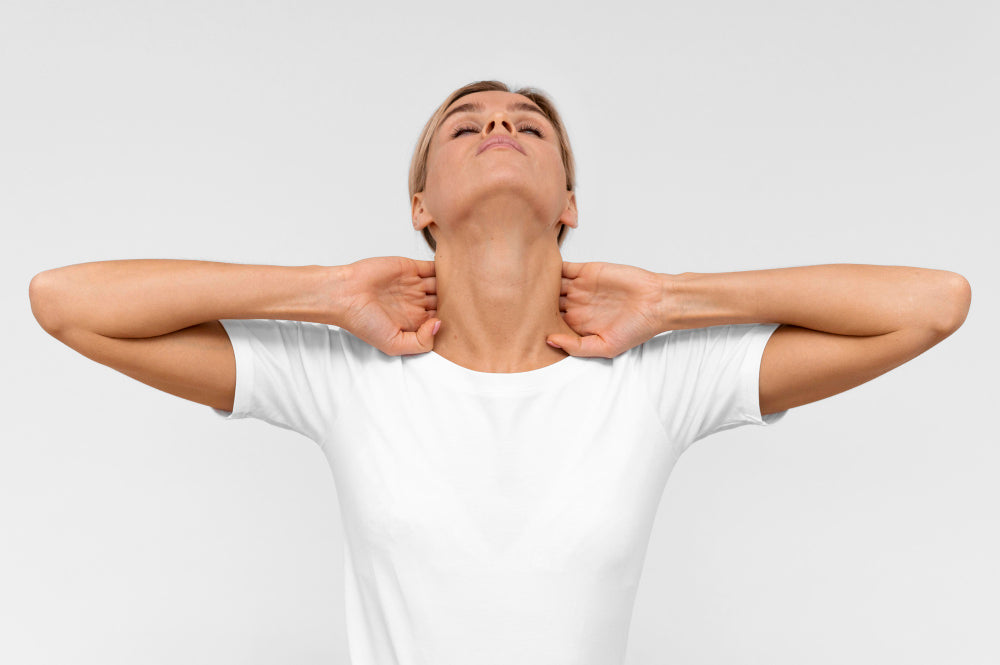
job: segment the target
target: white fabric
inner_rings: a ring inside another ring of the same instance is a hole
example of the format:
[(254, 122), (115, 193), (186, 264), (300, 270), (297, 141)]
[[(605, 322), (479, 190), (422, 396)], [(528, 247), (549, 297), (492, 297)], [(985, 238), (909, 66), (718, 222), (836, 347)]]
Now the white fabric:
[(342, 329), (318, 323), (256, 319), (222, 321), (236, 352), (237, 376), (234, 412), (214, 410), (229, 419), (250, 417), (302, 433), (320, 445), (333, 471), (345, 532), (345, 581), (349, 647), (352, 665), (609, 665), (623, 662), (634, 600), (654, 517), (667, 479), (680, 454), (695, 441), (719, 431), (749, 424), (773, 424), (788, 412), (760, 416), (758, 386), (760, 362), (765, 344), (778, 324), (739, 324), (666, 332), (612, 359), (568, 357), (544, 368), (522, 373), (483, 373), (464, 368), (435, 353), (390, 357)]

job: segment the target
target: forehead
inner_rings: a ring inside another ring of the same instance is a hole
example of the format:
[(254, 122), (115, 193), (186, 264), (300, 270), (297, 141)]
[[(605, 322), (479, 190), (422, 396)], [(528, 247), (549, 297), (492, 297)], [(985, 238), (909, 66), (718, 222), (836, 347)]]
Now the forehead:
[(517, 103), (525, 103), (538, 106), (524, 95), (501, 91), (481, 91), (465, 95), (456, 100), (446, 109), (446, 113), (451, 110), (459, 106), (466, 104), (483, 104), (490, 110), (502, 108), (506, 109), (509, 105)]

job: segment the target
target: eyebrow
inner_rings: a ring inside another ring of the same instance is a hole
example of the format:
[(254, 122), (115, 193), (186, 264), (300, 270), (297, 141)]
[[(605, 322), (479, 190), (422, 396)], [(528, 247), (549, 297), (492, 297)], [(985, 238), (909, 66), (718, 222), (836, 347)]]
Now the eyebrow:
[[(485, 109), (485, 105), (481, 103), (473, 103), (469, 102), (458, 106), (451, 109), (442, 119), (440, 125), (444, 124), (450, 116), (457, 113), (478, 111), (481, 112)], [(535, 105), (525, 102), (515, 102), (508, 106), (507, 110), (510, 112), (515, 111), (520, 111), (533, 112), (539, 114), (548, 119), (545, 113)]]

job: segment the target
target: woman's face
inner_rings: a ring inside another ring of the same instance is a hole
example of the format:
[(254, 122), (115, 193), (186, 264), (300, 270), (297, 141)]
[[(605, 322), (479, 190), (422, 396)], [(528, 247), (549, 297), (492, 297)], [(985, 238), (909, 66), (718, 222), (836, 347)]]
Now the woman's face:
[[(453, 220), (459, 220), (487, 209), (492, 213), (508, 213), (538, 220), (556, 233), (560, 222), (576, 227), (576, 209), (574, 194), (566, 190), (566, 175), (558, 139), (552, 124), (536, 104), (525, 96), (499, 91), (488, 91), (469, 94), (458, 99), (449, 108), (431, 140), (428, 156), (425, 190), (414, 195), (413, 210), (415, 228), (420, 229), (430, 224), (435, 239), (440, 240), (439, 231)], [(492, 146), (493, 141), (499, 141), (502, 145)]]

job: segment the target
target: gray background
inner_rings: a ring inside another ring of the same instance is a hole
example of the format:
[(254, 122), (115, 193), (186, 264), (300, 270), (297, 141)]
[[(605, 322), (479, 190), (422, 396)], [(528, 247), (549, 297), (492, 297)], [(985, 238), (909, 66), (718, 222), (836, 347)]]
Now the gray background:
[(793, 410), (777, 426), (731, 429), (695, 444), (678, 462), (665, 492), (651, 540), (632, 624), (628, 664), (1000, 663), (1000, 609), (996, 356), (997, 296), (1000, 14), (997, 3), (908, 1), (615, 3), (594, 9), (575, 3), (509, 3), (131, 2), (5, 2), (0, 5), (0, 210), (3, 221), (4, 431), (0, 455), (0, 662), (30, 664), (325, 664), (347, 662), (342, 595), (343, 542), (335, 485), (319, 449), (303, 436), (254, 421), (225, 422), (206, 407), (152, 389), (78, 354), (44, 333), (29, 313), (28, 282), (40, 270), (74, 263), (123, 258), (179, 258), (283, 265), (344, 264), (373, 255), (432, 256), (411, 226), (406, 181), (410, 153), (425, 119), (453, 88), (488, 77), (546, 89), (564, 115), (578, 160), (580, 225), (563, 246), (566, 260), (624, 262), (660, 272), (722, 272), (832, 263), (922, 266), (958, 271), (973, 284), (973, 306), (963, 329), (920, 357), (854, 390)]

